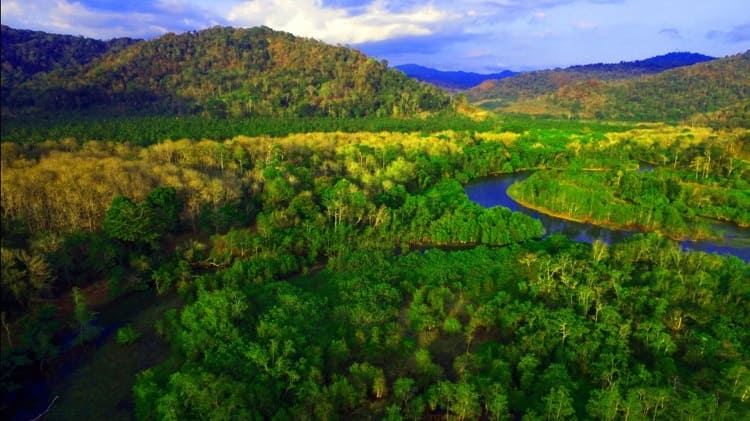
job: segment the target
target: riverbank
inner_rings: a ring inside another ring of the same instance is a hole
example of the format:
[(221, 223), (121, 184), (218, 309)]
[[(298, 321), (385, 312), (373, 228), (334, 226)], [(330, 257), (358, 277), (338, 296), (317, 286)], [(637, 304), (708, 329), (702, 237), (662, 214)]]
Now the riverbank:
[(667, 233), (662, 230), (638, 224), (631, 224), (627, 225), (615, 223), (611, 221), (605, 221), (599, 220), (589, 217), (578, 217), (568, 214), (554, 211), (544, 207), (518, 198), (513, 191), (513, 184), (507, 190), (508, 197), (521, 206), (539, 213), (555, 218), (573, 222), (589, 224), (613, 230), (631, 232), (655, 232), (667, 238), (677, 241), (688, 241), (721, 240), (722, 236), (716, 236), (706, 235), (702, 232), (694, 231), (690, 233), (682, 234), (675, 234)]

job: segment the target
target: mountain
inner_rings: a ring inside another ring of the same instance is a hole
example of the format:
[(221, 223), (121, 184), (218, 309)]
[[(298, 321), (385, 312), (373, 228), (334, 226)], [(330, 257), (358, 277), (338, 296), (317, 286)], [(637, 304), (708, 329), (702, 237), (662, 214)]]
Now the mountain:
[(642, 60), (609, 64), (600, 63), (574, 66), (563, 69), (555, 69), (526, 72), (499, 81), (493, 80), (487, 81), (466, 92), (470, 101), (485, 101), (490, 100), (496, 105), (505, 105), (514, 101), (533, 98), (543, 94), (550, 93), (567, 85), (586, 80), (612, 80), (629, 79), (662, 72), (669, 69), (710, 61), (716, 58), (700, 54), (684, 52), (675, 52)]
[(746, 106), (740, 104), (750, 98), (750, 50), (745, 53), (693, 65), (672, 69), (656, 74), (631, 79), (610, 81), (590, 80), (567, 84), (553, 92), (527, 100), (521, 100), (502, 108), (506, 111), (555, 114), (578, 118), (596, 118), (612, 120), (649, 121), (664, 121), (677, 122), (701, 114), (719, 124), (723, 120), (729, 125), (749, 127), (750, 122), (741, 120)]
[(685, 123), (697, 126), (711, 127), (716, 129), (723, 128), (734, 128), (739, 127), (750, 128), (750, 98), (744, 100), (726, 107), (723, 107), (714, 111), (700, 113), (690, 116)]
[(218, 117), (229, 116), (316, 116), (355, 117), (369, 115), (407, 115), (444, 110), (449, 106), (450, 98), (438, 89), (409, 78), (402, 73), (353, 49), (331, 46), (315, 40), (298, 37), (264, 27), (245, 29), (214, 27), (203, 31), (164, 35), (156, 39), (135, 43), (122, 50), (108, 52), (82, 66), (72, 66), (41, 73), (15, 87), (3, 100), (3, 107), (17, 113), (62, 110), (110, 115), (153, 114), (200, 114)]
[(679, 121), (698, 113), (707, 113), (731, 106), (750, 97), (750, 51), (722, 59), (674, 69), (654, 75), (628, 80), (605, 83), (598, 86), (592, 84), (580, 83), (561, 88), (551, 96), (550, 101), (583, 117), (596, 117), (608, 119), (631, 120)]
[(132, 38), (120, 38), (104, 41), (81, 37), (51, 34), (39, 31), (20, 30), (1, 25), (0, 36), (2, 48), (0, 52), (0, 60), (2, 68), (2, 93), (4, 97), (12, 91), (17, 85), (30, 79), (37, 74), (59, 69), (74, 70), (109, 52), (120, 51), (127, 47), (140, 41)]
[(456, 71), (443, 71), (414, 64), (405, 64), (403, 65), (394, 66), (396, 69), (400, 70), (408, 76), (431, 84), (443, 88), (453, 90), (459, 90), (468, 89), (478, 85), (487, 80), (498, 80), (513, 76), (519, 73), (507, 70), (499, 73), (487, 74), (482, 74), (470, 72)]
[(697, 53), (685, 52), (673, 52), (645, 59), (628, 62), (623, 61), (615, 64), (604, 64), (600, 63), (594, 64), (572, 66), (566, 69), (570, 70), (594, 73), (600, 71), (605, 74), (620, 73), (624, 76), (629, 75), (637, 75), (657, 73), (674, 68), (693, 65), (694, 64), (715, 60), (717, 58)]

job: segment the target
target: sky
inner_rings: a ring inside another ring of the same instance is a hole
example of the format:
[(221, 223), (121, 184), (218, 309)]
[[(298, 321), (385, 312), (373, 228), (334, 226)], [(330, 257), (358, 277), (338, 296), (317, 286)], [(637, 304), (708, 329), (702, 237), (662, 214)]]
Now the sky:
[(2, 0), (0, 18), (2, 24), (17, 28), (106, 39), (118, 37), (153, 38), (168, 32), (178, 33), (216, 26), (252, 27), (261, 25), (334, 44), (346, 45), (394, 65), (414, 63), (444, 70), (460, 70), (486, 73), (507, 70), (523, 71), (583, 64), (638, 60), (675, 51), (687, 51), (722, 57), (750, 50), (750, 0), (408, 0), (400, 1), (378, 0), (124, 0)]

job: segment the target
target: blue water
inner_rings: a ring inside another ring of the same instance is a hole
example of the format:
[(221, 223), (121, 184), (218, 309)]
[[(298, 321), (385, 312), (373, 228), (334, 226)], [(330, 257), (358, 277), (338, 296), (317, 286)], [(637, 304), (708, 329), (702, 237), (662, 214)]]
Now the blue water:
[[(609, 244), (621, 241), (630, 237), (639, 231), (617, 230), (580, 222), (570, 221), (539, 213), (523, 206), (512, 200), (506, 193), (509, 186), (528, 177), (531, 173), (518, 173), (483, 179), (464, 187), (469, 199), (484, 207), (503, 206), (515, 211), (521, 212), (540, 220), (548, 235), (554, 233), (560, 233), (575, 241), (591, 243), (598, 239)], [(712, 227), (723, 234), (723, 240), (682, 241), (680, 245), (685, 250), (694, 250), (727, 255), (735, 255), (746, 262), (750, 262), (750, 229), (743, 229), (730, 224), (716, 223)]]

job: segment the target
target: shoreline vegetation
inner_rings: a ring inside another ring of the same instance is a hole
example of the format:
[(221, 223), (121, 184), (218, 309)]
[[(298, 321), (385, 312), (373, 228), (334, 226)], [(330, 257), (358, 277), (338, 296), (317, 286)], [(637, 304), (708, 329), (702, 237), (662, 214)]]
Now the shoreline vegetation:
[[(728, 174), (717, 174), (709, 177), (706, 168), (710, 163), (707, 158), (699, 157), (692, 159), (690, 169), (675, 168), (662, 166), (651, 168), (647, 171), (634, 171), (624, 166), (603, 171), (590, 172), (579, 169), (537, 171), (508, 188), (508, 196), (529, 208), (545, 214), (573, 221), (587, 223), (618, 230), (656, 232), (668, 238), (681, 241), (721, 240), (724, 234), (712, 228), (711, 224), (724, 223), (743, 231), (750, 221), (750, 197), (747, 180), (732, 174), (734, 165), (747, 162), (720, 154), (719, 159), (730, 162)], [(721, 154), (721, 150), (715, 149), (712, 153)]]
[(517, 203), (526, 208), (548, 216), (569, 221), (594, 225), (614, 230), (638, 233), (644, 233), (653, 232), (675, 241), (688, 241), (719, 240), (723, 238), (719, 236), (704, 235), (704, 232), (693, 232), (692, 234), (676, 235), (668, 233), (662, 230), (637, 224), (625, 225), (612, 222), (599, 220), (589, 217), (574, 216), (570, 214), (555, 211), (538, 204), (534, 203), (518, 198), (512, 189), (516, 182), (508, 188), (508, 196)]

